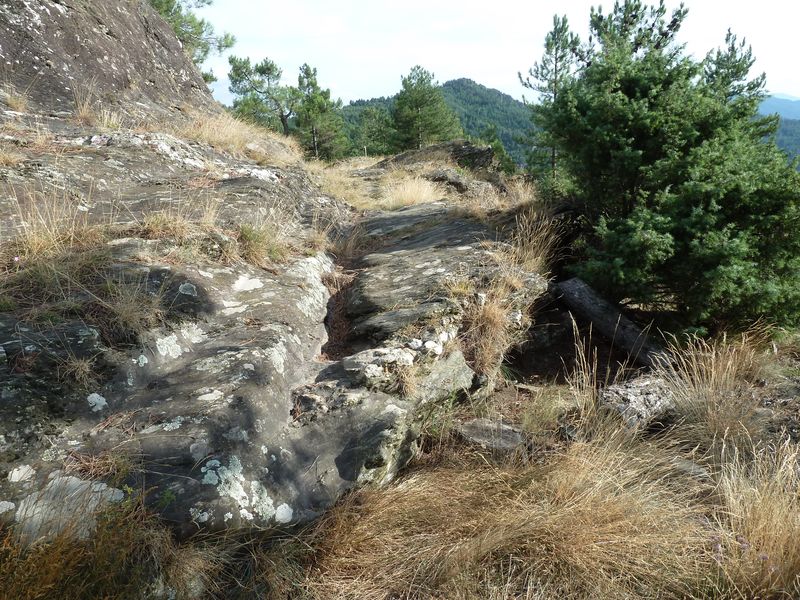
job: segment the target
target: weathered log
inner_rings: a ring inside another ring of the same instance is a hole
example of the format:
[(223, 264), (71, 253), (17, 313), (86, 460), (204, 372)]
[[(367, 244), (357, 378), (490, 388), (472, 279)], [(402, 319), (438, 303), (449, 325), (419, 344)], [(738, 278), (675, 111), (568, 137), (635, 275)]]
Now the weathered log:
[(555, 295), (561, 299), (575, 315), (592, 322), (594, 330), (610, 340), (614, 346), (627, 352), (634, 361), (649, 367), (653, 367), (666, 356), (664, 350), (649, 337), (647, 333), (622, 314), (619, 307), (603, 299), (587, 284), (579, 278), (573, 278), (553, 285)]

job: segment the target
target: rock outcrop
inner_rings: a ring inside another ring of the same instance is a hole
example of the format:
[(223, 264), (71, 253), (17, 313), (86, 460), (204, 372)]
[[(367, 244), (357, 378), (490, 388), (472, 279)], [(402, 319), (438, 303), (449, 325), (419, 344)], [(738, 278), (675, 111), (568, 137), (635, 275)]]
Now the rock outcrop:
[(26, 92), (35, 108), (41, 112), (72, 112), (76, 96), (89, 92), (104, 105), (132, 116), (147, 118), (191, 109), (209, 111), (217, 109), (200, 74), (184, 53), (172, 30), (155, 12), (146, 0), (122, 0), (111, 2), (79, 0), (5, 0), (0, 6), (0, 83), (14, 86), (19, 92)]
[[(476, 290), (500, 274), (492, 254), (506, 246), (490, 226), (442, 202), (367, 214), (356, 229), (356, 211), (319, 191), (290, 150), (271, 137), (210, 146), (188, 129), (184, 137), (163, 132), (154, 124), (136, 131), (81, 123), (70, 114), (74, 86), (94, 78), (99, 103), (132, 116), (140, 111), (168, 113), (180, 104), (215, 115), (206, 90), (170, 32), (143, 2), (106, 4), (68, 0), (21, 0), (0, 6), (0, 54), (14, 65), (12, 84), (29, 88), (32, 103), (27, 113), (8, 109), (0, 113), (0, 207), (0, 515), (30, 539), (74, 527), (75, 515), (82, 515), (76, 534), (87, 535), (93, 510), (138, 490), (184, 536), (202, 529), (281, 526), (312, 520), (356, 484), (389, 482), (414, 454), (421, 408), (481, 384), (460, 347), (466, 302), (454, 299), (447, 289), (454, 281), (471, 282)], [(360, 230), (366, 250), (352, 260), (352, 281), (345, 291), (331, 285), (340, 269), (325, 237), (355, 236)], [(510, 306), (523, 308), (547, 286), (537, 273), (521, 274)], [(330, 332), (334, 315), (350, 322), (344, 339), (329, 339)], [(483, 149), (464, 153), (480, 163)], [(514, 326), (524, 326), (518, 309)]]

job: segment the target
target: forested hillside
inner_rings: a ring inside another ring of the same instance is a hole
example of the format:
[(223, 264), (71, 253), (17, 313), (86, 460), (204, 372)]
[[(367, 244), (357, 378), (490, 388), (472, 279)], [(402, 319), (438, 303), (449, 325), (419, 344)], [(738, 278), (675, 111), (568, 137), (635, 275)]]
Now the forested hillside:
[[(525, 105), (506, 94), (479, 84), (469, 79), (462, 78), (444, 83), (441, 88), (447, 104), (457, 115), (466, 134), (473, 138), (480, 139), (488, 127), (494, 125), (499, 138), (516, 163), (524, 165), (526, 147), (516, 139), (525, 133), (530, 126), (529, 112)], [(373, 99), (353, 101), (342, 109), (351, 139), (355, 139), (361, 113), (369, 107), (391, 110), (395, 97), (382, 97)]]
[(459, 117), (463, 128), (468, 135), (479, 138), (484, 131), (493, 124), (496, 128), (497, 134), (508, 152), (518, 164), (525, 164), (526, 146), (517, 140), (530, 128), (530, 117), (528, 108), (521, 102), (497, 90), (488, 88), (469, 79), (463, 78), (446, 82), (442, 87), (447, 103)]
[(779, 146), (793, 156), (800, 155), (800, 119), (788, 119), (782, 118), (779, 125), (776, 141)]
[(777, 114), (786, 119), (800, 119), (800, 100), (796, 100), (775, 96), (769, 96), (760, 104), (759, 111), (762, 114)]

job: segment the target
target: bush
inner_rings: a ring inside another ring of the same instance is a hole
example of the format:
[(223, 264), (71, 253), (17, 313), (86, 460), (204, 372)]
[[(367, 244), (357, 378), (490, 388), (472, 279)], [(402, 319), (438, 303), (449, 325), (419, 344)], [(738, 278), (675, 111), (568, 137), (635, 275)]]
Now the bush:
[(680, 310), (688, 324), (714, 326), (763, 318), (793, 324), (800, 316), (800, 285), (796, 276), (800, 263), (800, 176), (768, 137), (775, 129), (775, 119), (758, 117), (758, 107), (764, 96), (764, 76), (748, 79), (753, 60), (751, 50), (729, 33), (724, 48), (697, 62), (674, 39), (688, 11), (680, 7), (668, 18), (664, 6), (648, 7), (636, 0), (617, 3), (610, 14), (592, 11), (590, 28), (596, 44), (574, 47), (575, 74), (565, 78), (555, 99), (537, 108), (538, 121), (557, 151), (561, 167), (575, 184), (575, 200), (583, 222), (581, 262), (574, 271), (611, 297)]

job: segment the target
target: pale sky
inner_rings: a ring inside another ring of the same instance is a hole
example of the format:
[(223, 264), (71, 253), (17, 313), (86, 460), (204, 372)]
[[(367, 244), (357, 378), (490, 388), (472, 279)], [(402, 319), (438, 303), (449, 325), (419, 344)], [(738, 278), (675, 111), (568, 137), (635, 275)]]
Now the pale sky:
[[(490, 2), (469, 0), (406, 0), (388, 3), (377, 0), (291, 0), (281, 3), (264, 0), (216, 0), (213, 6), (199, 10), (218, 30), (234, 34), (238, 41), (231, 53), (258, 61), (268, 56), (283, 68), (285, 83), (296, 84), (299, 66), (306, 62), (318, 69), (320, 84), (346, 103), (355, 99), (394, 95), (400, 88), (400, 80), (416, 63), (433, 72), (440, 83), (463, 76), (521, 99), (524, 92), (516, 73), (525, 72), (542, 54), (544, 37), (551, 28), (553, 14), (567, 14), (571, 28), (585, 40), (590, 6), (601, 4), (608, 13), (614, 1), (582, 0), (494, 0)], [(678, 36), (698, 59), (709, 50), (722, 45), (728, 28), (752, 45), (757, 60), (752, 73), (766, 72), (769, 92), (800, 97), (800, 71), (797, 66), (800, 4), (797, 0), (685, 0), (689, 13)], [(220, 80), (214, 87), (216, 97), (227, 104), (230, 100), (227, 85), (228, 57), (215, 57), (207, 62)], [(667, 7), (674, 8), (678, 3), (668, 0)]]

